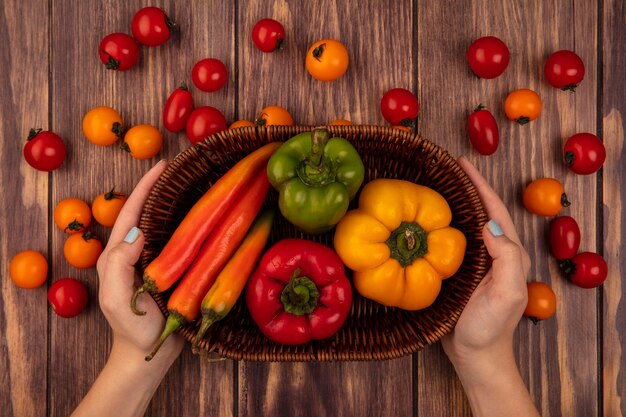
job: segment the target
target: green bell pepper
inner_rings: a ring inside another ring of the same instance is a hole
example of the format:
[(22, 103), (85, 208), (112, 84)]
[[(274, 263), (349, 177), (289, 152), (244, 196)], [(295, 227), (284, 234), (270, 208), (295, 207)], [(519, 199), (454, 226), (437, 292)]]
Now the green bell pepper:
[(364, 179), (364, 165), (356, 149), (346, 140), (338, 137), (330, 138), (327, 129), (317, 128), (310, 132), (301, 133), (287, 140), (270, 158), (267, 168), (268, 178), (273, 187), (279, 192), (279, 207), (283, 216), (302, 231), (313, 234), (319, 234), (331, 230), (346, 213), (350, 201), (354, 198)]

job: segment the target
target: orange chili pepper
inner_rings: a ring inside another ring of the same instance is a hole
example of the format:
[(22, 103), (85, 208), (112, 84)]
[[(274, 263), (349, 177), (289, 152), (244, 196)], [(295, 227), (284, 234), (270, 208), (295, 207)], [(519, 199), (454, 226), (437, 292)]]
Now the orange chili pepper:
[(238, 299), (256, 264), (262, 253), (270, 234), (274, 216), (274, 208), (268, 208), (260, 214), (237, 250), (220, 273), (202, 301), (201, 307), (202, 321), (199, 331), (194, 341), (193, 347), (195, 351), (198, 344), (210, 326), (216, 322), (226, 317)]
[(270, 184), (265, 170), (263, 168), (251, 182), (249, 186), (205, 241), (197, 256), (170, 297), (167, 304), (169, 315), (162, 333), (152, 352), (144, 359), (151, 360), (166, 339), (181, 326), (196, 319), (200, 315), (201, 301), (212, 285), (221, 270), (239, 246), (258, 213), (269, 190)]
[(136, 291), (131, 300), (131, 308), (134, 313), (140, 315), (146, 314), (136, 309), (136, 301), (139, 295), (147, 291), (153, 294), (167, 290), (183, 275), (198, 253), (204, 241), (227, 211), (234, 203), (251, 180), (259, 175), (260, 170), (265, 170), (266, 163), (271, 155), (282, 143), (278, 142), (272, 142), (254, 151), (240, 161), (218, 180), (194, 205), (177, 228), (159, 255), (144, 270), (143, 278), (144, 284)]

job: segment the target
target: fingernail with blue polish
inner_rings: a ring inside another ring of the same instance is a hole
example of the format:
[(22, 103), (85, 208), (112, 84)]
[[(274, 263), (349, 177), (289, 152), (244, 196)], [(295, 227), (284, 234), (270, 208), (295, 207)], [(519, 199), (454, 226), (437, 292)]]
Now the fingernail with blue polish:
[(139, 229), (136, 227), (132, 227), (124, 239), (124, 242), (131, 244), (135, 242), (137, 239), (139, 235)]
[(490, 232), (493, 236), (502, 236), (503, 232), (499, 225), (493, 220), (489, 220), (488, 224), (487, 222), (487, 227)]

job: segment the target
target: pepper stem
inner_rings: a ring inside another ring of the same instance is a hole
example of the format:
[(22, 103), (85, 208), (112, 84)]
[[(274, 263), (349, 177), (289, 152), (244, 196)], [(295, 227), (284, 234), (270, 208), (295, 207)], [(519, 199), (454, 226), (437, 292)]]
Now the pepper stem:
[(170, 335), (174, 333), (180, 327), (187, 322), (187, 319), (177, 312), (170, 309), (170, 313), (167, 319), (165, 326), (161, 335), (159, 339), (153, 349), (151, 353), (145, 357), (145, 361), (150, 361), (156, 354), (160, 348)]
[(311, 136), (312, 142), (311, 151), (309, 155), (307, 161), (307, 167), (311, 169), (318, 173), (324, 170), (324, 149), (330, 138), (328, 130), (324, 128), (317, 128), (312, 131)]
[(131, 298), (130, 307), (134, 314), (139, 315), (144, 315), (147, 313), (138, 309), (136, 305), (138, 297), (142, 294), (146, 292), (153, 293), (157, 293), (158, 289), (156, 285), (152, 279), (148, 275), (144, 274), (143, 279), (144, 282), (142, 286), (138, 288)]
[(225, 316), (221, 314), (212, 309), (207, 310), (203, 310), (202, 315), (202, 319), (201, 323), (200, 328), (194, 339), (192, 346), (192, 351), (197, 354), (198, 351), (198, 346), (201, 340), (204, 336), (209, 328), (216, 322), (222, 319)]
[(395, 259), (400, 263), (402, 267), (406, 267), (412, 264), (414, 260), (424, 256), (428, 250), (427, 239), (428, 234), (418, 223), (402, 222), (398, 228), (394, 230), (386, 241), (391, 253), (391, 257)]
[(285, 311), (294, 315), (303, 315), (311, 313), (317, 306), (320, 295), (316, 285), (311, 279), (305, 276), (299, 276), (302, 271), (298, 268), (294, 272), (289, 282), (285, 287), (281, 295), (281, 300)]

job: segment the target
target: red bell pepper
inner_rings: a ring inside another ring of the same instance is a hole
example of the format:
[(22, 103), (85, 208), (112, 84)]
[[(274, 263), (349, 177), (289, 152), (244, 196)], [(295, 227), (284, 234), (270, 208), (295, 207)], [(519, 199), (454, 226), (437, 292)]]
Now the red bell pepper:
[(351, 308), (352, 302), (352, 288), (345, 274), (343, 263), (333, 250), (319, 243), (300, 239), (286, 239), (278, 242), (267, 251), (261, 259), (257, 268), (250, 279), (246, 292), (247, 305), (252, 317), (266, 337), (277, 343), (289, 345), (303, 344), (313, 340), (325, 339), (335, 334), (343, 324)]

